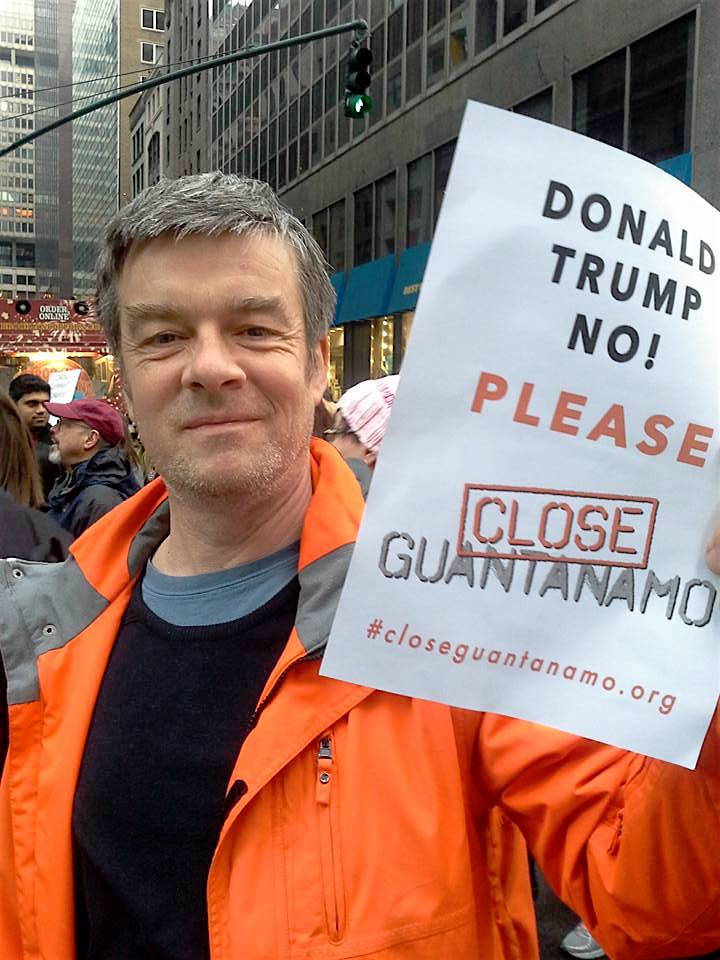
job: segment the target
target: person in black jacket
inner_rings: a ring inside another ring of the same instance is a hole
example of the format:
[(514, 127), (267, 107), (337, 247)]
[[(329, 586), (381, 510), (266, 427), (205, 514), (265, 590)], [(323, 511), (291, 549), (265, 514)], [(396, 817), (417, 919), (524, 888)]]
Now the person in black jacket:
[(49, 455), (52, 445), (52, 437), (48, 421), (49, 415), (44, 404), (51, 399), (50, 385), (40, 377), (30, 374), (20, 374), (11, 381), (8, 391), (11, 399), (16, 405), (21, 418), (29, 431), (40, 472), (44, 496), (47, 497), (55, 482), (62, 473), (62, 469), (59, 464), (51, 462)]
[(49, 515), (74, 536), (78, 537), (85, 529), (110, 510), (140, 489), (123, 449), (125, 430), (124, 418), (106, 401), (90, 399), (73, 401), (67, 404), (46, 403), (49, 413), (61, 419), (52, 429), (57, 453), (67, 473), (56, 482), (48, 498)]
[[(10, 557), (47, 562), (62, 561), (66, 556), (71, 537), (46, 515), (31, 508), (21, 506), (14, 501), (5, 490), (0, 489), (0, 557), (5, 558)], [(0, 772), (4, 764), (8, 741), (7, 696), (5, 671), (0, 659)]]
[[(43, 498), (38, 467), (27, 430), (15, 405), (7, 396), (0, 394), (0, 556), (39, 561), (62, 561), (65, 557), (72, 538), (46, 515), (32, 508), (42, 503)], [(3, 765), (7, 746), (6, 680), (3, 666), (0, 661), (0, 771)]]

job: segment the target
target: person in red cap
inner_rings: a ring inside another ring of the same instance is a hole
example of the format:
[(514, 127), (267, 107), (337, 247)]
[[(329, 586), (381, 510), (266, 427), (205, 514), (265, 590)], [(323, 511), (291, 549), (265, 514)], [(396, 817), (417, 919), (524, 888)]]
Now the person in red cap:
[(52, 430), (54, 444), (50, 457), (63, 465), (65, 473), (55, 484), (48, 497), (49, 515), (75, 537), (79, 536), (86, 528), (139, 489), (128, 461), (123, 452), (124, 419), (108, 402), (92, 399), (83, 399), (64, 404), (47, 402), (46, 407), (49, 413), (59, 419)]

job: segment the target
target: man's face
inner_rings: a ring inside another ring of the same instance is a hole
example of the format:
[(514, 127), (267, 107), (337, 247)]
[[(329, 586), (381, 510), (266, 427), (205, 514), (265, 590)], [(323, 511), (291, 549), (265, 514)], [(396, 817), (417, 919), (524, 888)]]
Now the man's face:
[(26, 426), (33, 432), (37, 432), (43, 429), (48, 423), (49, 415), (44, 404), (50, 400), (50, 392), (39, 391), (26, 394), (17, 401), (17, 405), (21, 418)]
[[(54, 446), (52, 453), (56, 447), (63, 467), (68, 468), (92, 457), (96, 451), (99, 436), (97, 432), (87, 424), (79, 420), (61, 419), (52, 427), (52, 434)], [(51, 459), (55, 461), (54, 455)]]
[(150, 460), (164, 478), (170, 491), (198, 496), (271, 495), (279, 489), (291, 489), (308, 470), (308, 447), (315, 407), (326, 386), (327, 342), (320, 341), (309, 360), (304, 329), (303, 310), (293, 252), (283, 241), (268, 236), (242, 237), (227, 234), (215, 237), (189, 236), (179, 241), (163, 236), (131, 250), (118, 281), (122, 369), (131, 412)]

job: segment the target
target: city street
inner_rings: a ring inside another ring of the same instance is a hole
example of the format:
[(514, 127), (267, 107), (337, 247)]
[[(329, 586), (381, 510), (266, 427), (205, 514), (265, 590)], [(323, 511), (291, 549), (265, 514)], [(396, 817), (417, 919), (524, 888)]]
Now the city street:
[(0, 960), (569, 960), (641, 960), (720, 960), (720, 56), (719, 0), (0, 0)]

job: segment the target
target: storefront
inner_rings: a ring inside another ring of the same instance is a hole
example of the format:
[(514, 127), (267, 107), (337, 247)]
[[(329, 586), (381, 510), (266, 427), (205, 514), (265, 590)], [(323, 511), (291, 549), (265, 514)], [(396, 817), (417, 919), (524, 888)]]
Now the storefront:
[(72, 377), (76, 397), (110, 397), (114, 392), (115, 365), (104, 336), (94, 316), (92, 304), (88, 301), (47, 299), (23, 299), (19, 300), (0, 300), (0, 389), (6, 389), (13, 378), (22, 373), (34, 374), (50, 382), (53, 374), (77, 372), (77, 377)]
[(355, 267), (348, 275), (334, 273), (332, 279), (338, 298), (335, 323), (330, 332), (330, 363), (329, 384), (334, 400), (345, 389), (365, 379), (376, 378), (399, 372), (411, 331), (415, 308), (430, 247), (430, 243), (406, 249), (397, 264), (393, 255)]

